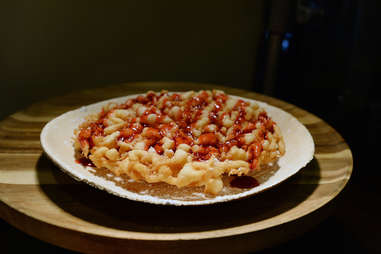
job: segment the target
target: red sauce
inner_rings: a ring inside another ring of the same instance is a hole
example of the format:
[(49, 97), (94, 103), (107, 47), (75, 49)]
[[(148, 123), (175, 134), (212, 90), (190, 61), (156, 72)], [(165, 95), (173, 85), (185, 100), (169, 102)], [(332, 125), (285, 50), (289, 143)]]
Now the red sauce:
[(160, 134), (163, 136), (166, 136), (174, 126), (175, 126), (173, 122), (172, 122), (168, 124), (163, 124), (159, 125)]
[[(257, 120), (249, 123), (243, 129), (241, 123), (245, 121), (246, 113), (245, 109), (249, 103), (239, 99), (232, 109), (238, 112), (238, 116), (234, 122), (233, 129), (227, 137), (225, 142), (221, 144), (217, 137), (216, 132), (220, 132), (226, 136), (227, 129), (223, 128), (223, 120), (225, 115), (232, 114), (227, 112), (220, 113), (229, 97), (226, 94), (216, 93), (212, 94), (214, 104), (211, 111), (208, 116), (209, 120), (209, 124), (213, 124), (217, 127), (215, 133), (210, 131), (206, 125), (204, 130), (198, 138), (193, 135), (192, 128), (200, 118), (203, 111), (209, 104), (209, 95), (205, 90), (196, 96), (189, 99), (184, 107), (178, 114), (175, 119), (176, 123), (163, 124), (163, 121), (166, 116), (165, 112), (175, 106), (178, 106), (182, 98), (180, 94), (174, 93), (170, 95), (166, 92), (162, 92), (159, 94), (152, 92), (129, 99), (123, 104), (118, 105), (106, 112), (102, 110), (99, 115), (99, 119), (96, 122), (81, 130), (78, 136), (81, 146), (92, 148), (94, 136), (104, 135), (104, 128), (107, 127), (107, 118), (115, 109), (127, 109), (131, 107), (136, 103), (142, 104), (148, 109), (137, 119), (132, 119), (120, 130), (119, 141), (130, 142), (142, 132), (144, 128), (148, 128), (146, 131), (146, 151), (152, 146), (159, 155), (164, 153), (161, 140), (163, 136), (168, 136), (170, 131), (175, 143), (175, 151), (180, 144), (186, 144), (190, 146), (197, 144), (201, 147), (197, 152), (193, 152), (193, 159), (199, 161), (208, 159), (213, 155), (219, 159), (222, 152), (227, 153), (234, 145), (249, 152), (249, 162), (252, 169), (256, 169), (258, 162), (258, 158), (262, 150), (262, 141), (267, 138), (267, 133), (274, 133), (274, 123), (267, 115), (265, 111), (260, 113)], [(259, 137), (255, 144), (245, 144), (244, 135), (251, 132), (256, 129), (257, 124), (260, 124)], [(150, 114), (155, 114), (156, 117), (154, 122), (147, 121)], [(163, 96), (161, 104), (157, 105), (158, 100)]]
[(249, 160), (251, 160), (259, 157), (260, 154), (262, 150), (262, 145), (259, 143), (255, 143), (251, 144), (248, 148), (249, 156)]
[(147, 151), (150, 147), (155, 147), (157, 142), (157, 140), (153, 138), (149, 138), (145, 140), (145, 148), (143, 148)]
[(155, 147), (153, 148), (157, 151), (161, 151), (162, 149), (161, 144), (158, 142), (161, 140), (162, 136), (159, 130), (155, 128), (149, 127), (145, 130), (145, 134), (147, 138), (146, 141), (145, 150), (147, 150), (151, 147)]
[(170, 98), (171, 100), (176, 101), (180, 101), (181, 100), (181, 96), (178, 94), (175, 93), (171, 95)]
[(193, 138), (190, 136), (180, 131), (179, 130), (176, 134), (175, 139), (175, 147), (179, 146), (181, 144), (186, 144), (192, 146), (193, 146)]
[(136, 136), (136, 135), (141, 133), (143, 129), (143, 126), (139, 123), (130, 123), (129, 125), (120, 130), (120, 133), (118, 139), (120, 141), (131, 142)]
[(219, 157), (219, 153), (218, 149), (211, 146), (202, 146), (198, 151), (193, 154), (194, 160), (199, 161), (207, 160), (211, 158), (212, 154), (213, 155), (218, 158)]
[(231, 149), (230, 148), (236, 145), (238, 145), (238, 141), (234, 139), (229, 139), (231, 140), (226, 141), (224, 144), (220, 145), (220, 152), (227, 152)]
[(76, 160), (76, 163), (83, 165), (81, 166), (95, 167), (95, 166), (91, 160), (89, 158), (81, 157), (81, 158)]
[(132, 99), (128, 99), (125, 103), (121, 105), (122, 110), (123, 109), (127, 109), (131, 107), (134, 103), (134, 100)]
[(157, 143), (154, 147), (154, 148), (159, 155), (162, 155), (164, 152), (164, 148), (163, 150), (162, 145), (158, 144)]
[(94, 146), (92, 137), (93, 138), (95, 136), (103, 135), (104, 125), (101, 123), (97, 122), (95, 123), (91, 123), (88, 127), (81, 130), (78, 136), (79, 141), (82, 147), (83, 146), (89, 145), (89, 149), (90, 149)]
[(252, 122), (248, 123), (248, 124), (243, 131), (244, 133), (248, 133), (254, 131), (252, 130), (256, 129), (256, 122)]
[(216, 146), (218, 141), (218, 140), (215, 134), (213, 133), (203, 133), (205, 134), (201, 134), (198, 138), (198, 143), (199, 145), (208, 146), (206, 145), (212, 146)]
[(228, 98), (226, 94), (221, 93), (217, 95), (216, 95), (214, 99), (215, 99), (217, 104), (221, 106), (225, 104), (227, 99)]
[(214, 124), (218, 123), (218, 117), (217, 112), (213, 111), (210, 112), (208, 118), (209, 116), (210, 123)]
[(236, 176), (230, 183), (231, 187), (240, 188), (251, 188), (255, 187), (259, 185), (259, 183), (255, 178), (248, 176)]
[(148, 98), (147, 100), (146, 96), (140, 95), (135, 99), (135, 101), (144, 105), (144, 104), (148, 103)]

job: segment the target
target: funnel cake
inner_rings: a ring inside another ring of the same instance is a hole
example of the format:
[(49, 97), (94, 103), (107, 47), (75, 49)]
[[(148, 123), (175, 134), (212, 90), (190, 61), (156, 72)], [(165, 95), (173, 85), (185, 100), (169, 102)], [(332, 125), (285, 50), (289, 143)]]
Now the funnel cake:
[(285, 152), (285, 146), (280, 129), (277, 125), (257, 103), (229, 96), (220, 90), (192, 92), (180, 93), (169, 93), (165, 91), (156, 93), (151, 91), (127, 100), (120, 104), (108, 104), (97, 114), (89, 115), (86, 120), (74, 131), (75, 135), (74, 146), (81, 158), (89, 159), (98, 169), (107, 169), (117, 176), (125, 176), (138, 182), (157, 183), (161, 182), (180, 187), (203, 187), (205, 193), (214, 195), (219, 193), (226, 183), (222, 180), (224, 176), (248, 176), (256, 174), (269, 164), (276, 162)]

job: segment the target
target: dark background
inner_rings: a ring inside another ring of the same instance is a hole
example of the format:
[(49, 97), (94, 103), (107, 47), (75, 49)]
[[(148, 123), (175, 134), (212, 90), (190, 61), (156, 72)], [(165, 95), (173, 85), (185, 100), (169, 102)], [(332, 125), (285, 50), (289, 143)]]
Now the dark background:
[[(307, 248), (314, 253), (328, 252), (343, 253), (380, 253), (380, 207), (379, 185), (381, 174), (378, 143), (381, 139), (381, 101), (375, 85), (380, 81), (381, 61), (378, 19), (381, 1), (335, 0), (282, 1), (289, 3), (289, 12), (283, 6), (280, 11), (275, 8), (281, 1), (251, 1), (247, 0), (227, 1), (117, 1), (100, 3), (93, 1), (8, 1), (0, 2), (0, 87), (0, 119), (34, 102), (51, 96), (82, 89), (130, 81), (188, 81), (213, 83), (267, 93), (303, 108), (320, 117), (334, 127), (345, 139), (351, 148), (354, 159), (354, 170), (350, 182), (336, 200), (334, 213), (315, 228), (297, 239), (265, 251), (262, 253), (278, 253), (286, 251), (304, 253)], [(27, 251), (62, 253), (70, 252), (34, 239), (1, 221), (1, 238), (9, 254)], [(278, 51), (271, 48), (271, 41), (275, 38), (280, 38)], [(275, 52), (278, 60), (274, 62), (270, 55)]]

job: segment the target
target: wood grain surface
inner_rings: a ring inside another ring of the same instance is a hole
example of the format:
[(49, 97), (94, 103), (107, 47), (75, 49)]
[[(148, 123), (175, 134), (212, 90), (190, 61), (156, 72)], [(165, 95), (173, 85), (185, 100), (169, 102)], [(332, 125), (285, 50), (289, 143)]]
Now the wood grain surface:
[[(87, 253), (124, 253), (131, 251), (142, 253), (193, 253), (197, 252), (222, 253), (238, 253), (259, 250), (288, 240), (308, 230), (322, 220), (330, 211), (334, 204), (333, 200), (345, 186), (351, 176), (353, 163), (351, 151), (341, 136), (331, 127), (319, 118), (299, 108), (285, 102), (262, 95), (242, 90), (208, 84), (188, 83), (155, 82), (151, 83), (131, 83), (81, 91), (39, 102), (0, 121), (0, 214), (2, 218), (15, 227), (37, 238), (65, 248)], [(48, 121), (69, 110), (110, 98), (160, 89), (177, 90), (221, 89), (227, 93), (263, 101), (289, 112), (301, 121), (311, 133), (316, 144), (314, 159), (296, 175), (274, 188), (249, 198), (215, 205), (199, 207), (178, 207), (151, 205), (127, 200), (109, 194), (82, 183), (77, 182), (63, 173), (43, 154), (39, 140), (41, 129)]]

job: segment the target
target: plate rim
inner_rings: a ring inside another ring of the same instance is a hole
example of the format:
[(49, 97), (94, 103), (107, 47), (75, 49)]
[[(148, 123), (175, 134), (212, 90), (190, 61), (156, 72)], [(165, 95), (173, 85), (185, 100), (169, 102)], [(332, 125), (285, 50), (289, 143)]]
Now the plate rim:
[[(280, 108), (265, 102), (254, 99), (226, 93), (228, 96), (258, 103), (262, 107), (267, 107), (272, 108), (281, 112), (287, 116), (295, 120), (301, 128), (303, 128), (312, 147), (312, 151), (307, 159), (299, 169), (295, 170), (282, 179), (264, 188), (259, 189), (253, 188), (249, 190), (235, 194), (223, 196), (217, 196), (217, 198), (192, 201), (185, 201), (173, 199), (165, 199), (151, 196), (146, 194), (142, 195), (122, 188), (123, 187), (116, 187), (121, 188), (131, 196), (122, 195), (121, 193), (112, 190), (106, 186), (100, 185), (86, 178), (82, 178), (71, 170), (65, 167), (65, 162), (63, 162), (52, 153), (54, 153), (49, 145), (46, 137), (49, 133), (49, 128), (54, 125), (54, 123), (78, 111), (82, 110), (86, 111), (90, 107), (95, 107), (105, 105), (112, 102), (125, 100), (129, 98), (145, 94), (146, 93), (136, 93), (104, 100), (90, 104), (68, 111), (50, 120), (43, 128), (40, 135), (40, 140), (43, 151), (54, 164), (62, 171), (78, 181), (83, 182), (91, 186), (116, 196), (138, 202), (141, 202), (158, 205), (188, 206), (210, 205), (247, 198), (263, 192), (276, 186), (282, 183), (296, 174), (306, 166), (314, 158), (315, 150), (315, 144), (312, 135), (303, 123), (302, 123), (294, 116), (288, 112)], [(182, 91), (171, 91), (168, 93), (185, 93)], [(143, 198), (148, 196), (154, 199)], [(102, 179), (111, 183), (112, 182), (103, 178)], [(221, 198), (227, 196), (229, 198)]]

